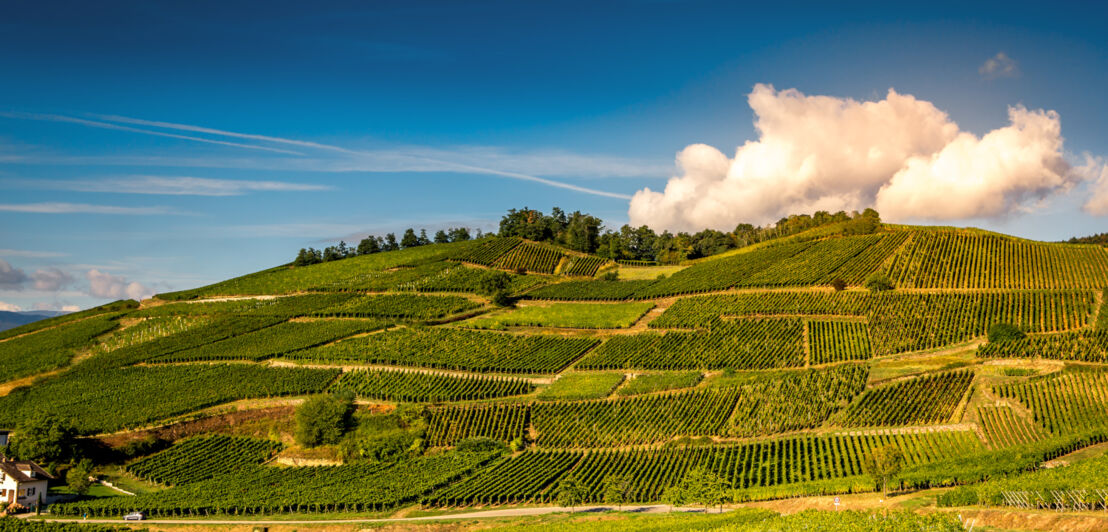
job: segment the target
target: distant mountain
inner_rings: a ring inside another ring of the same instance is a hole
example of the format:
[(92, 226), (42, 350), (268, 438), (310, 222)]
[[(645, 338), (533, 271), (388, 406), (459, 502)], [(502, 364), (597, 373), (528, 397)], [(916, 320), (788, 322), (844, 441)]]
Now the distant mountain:
[(40, 311), (22, 311), (18, 312), (4, 311), (0, 311), (0, 331), (9, 329), (33, 322), (66, 314), (69, 312), (64, 311), (55, 311), (44, 310)]

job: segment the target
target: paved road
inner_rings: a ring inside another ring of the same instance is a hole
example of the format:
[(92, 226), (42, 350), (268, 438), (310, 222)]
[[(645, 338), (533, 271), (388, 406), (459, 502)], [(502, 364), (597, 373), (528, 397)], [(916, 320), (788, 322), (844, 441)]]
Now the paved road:
[[(413, 522), (426, 521), (475, 519), (540, 515), (571, 511), (567, 507), (550, 506), (544, 507), (514, 508), (429, 516), (390, 518), (369, 518), (302, 520), (238, 520), (216, 519), (152, 519), (141, 522), (149, 524), (199, 524), (222, 525), (278, 525), (343, 524), (389, 522)], [(630, 513), (664, 513), (670, 511), (670, 507), (665, 505), (624, 505), (622, 511)], [(53, 518), (47, 516), (41, 520), (55, 522), (66, 522), (103, 523), (119, 524), (123, 522), (121, 518), (105, 519)], [(578, 513), (616, 511), (613, 506), (584, 506), (573, 509)], [(683, 512), (703, 512), (704, 508), (677, 507), (672, 511)], [(713, 514), (719, 509), (712, 509)]]

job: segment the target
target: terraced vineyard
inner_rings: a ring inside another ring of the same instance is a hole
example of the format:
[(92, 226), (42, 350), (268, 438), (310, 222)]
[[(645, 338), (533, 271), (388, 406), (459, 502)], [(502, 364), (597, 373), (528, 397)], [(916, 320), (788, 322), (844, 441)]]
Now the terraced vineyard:
[(322, 393), (338, 375), (339, 371), (292, 368), (275, 368), (238, 364), (204, 364), (122, 368), (102, 370), (77, 369), (31, 387), (18, 389), (0, 399), (0, 418), (13, 426), (45, 410), (70, 419), (77, 429), (86, 433), (96, 433), (134, 427), (239, 399)]
[(963, 454), (980, 450), (981, 444), (971, 432), (963, 431), (899, 435), (797, 437), (742, 445), (640, 450), (587, 452), (567, 450), (527, 452), (503, 461), (471, 478), (426, 498), (424, 503), (435, 506), (461, 506), (539, 502), (553, 502), (559, 479), (572, 475), (586, 486), (585, 502), (603, 502), (603, 481), (617, 475), (630, 478), (629, 502), (658, 501), (665, 489), (677, 485), (693, 467), (704, 467), (720, 476), (739, 489), (763, 488), (793, 483), (842, 480), (847, 482), (826, 484), (821, 487), (832, 493), (845, 492), (861, 484), (857, 478), (862, 474), (862, 461), (874, 448), (892, 444), (902, 449), (909, 465), (927, 463), (955, 454)]
[(514, 247), (509, 251), (498, 258), (492, 265), (497, 268), (509, 270), (520, 270), (548, 274), (553, 274), (565, 254), (552, 248), (524, 242)]
[(977, 352), (978, 356), (984, 358), (1039, 358), (1096, 363), (1108, 363), (1108, 330), (1081, 330), (1078, 331), (1030, 336), (1021, 339), (995, 343), (990, 343), (980, 346)]
[(524, 436), (529, 422), (530, 410), (529, 405), (516, 404), (458, 406), (433, 408), (429, 413), (427, 437), (430, 446), (448, 446), (468, 438), (488, 438), (505, 441), (510, 441)]
[(542, 402), (532, 406), (532, 423), (538, 433), (537, 444), (546, 447), (602, 447), (652, 443), (678, 436), (723, 434), (728, 420), (738, 398), (736, 390), (703, 390), (664, 395), (641, 396), (626, 399), (576, 402)]
[(478, 400), (530, 393), (533, 389), (532, 385), (523, 380), (494, 377), (461, 377), (396, 370), (362, 370), (344, 372), (334, 386), (335, 389), (352, 391), (359, 397), (397, 401), (434, 402)]
[(1108, 372), (1097, 370), (1068, 372), (1029, 380), (1023, 383), (994, 386), (994, 392), (1002, 398), (1017, 400), (1032, 411), (1034, 421), (1053, 434), (1078, 433), (1108, 425)]
[(863, 360), (868, 359), (873, 355), (866, 325), (860, 322), (840, 321), (810, 321), (808, 325), (809, 329), (809, 341), (811, 353), (811, 364), (824, 364), (845, 361)]
[(667, 309), (662, 316), (649, 324), (656, 328), (716, 328), (726, 325), (724, 317), (757, 315), (852, 316), (867, 319), (872, 348), (876, 356), (928, 349), (962, 342), (985, 335), (991, 325), (999, 323), (1017, 324), (1029, 332), (1058, 332), (1087, 327), (1092, 321), (1096, 304), (1095, 294), (1089, 292), (1067, 291), (1033, 291), (954, 293), (884, 293), (776, 291), (754, 294), (719, 295), (681, 299)]
[(140, 509), (155, 517), (262, 514), (293, 512), (381, 511), (418, 498), (436, 488), (458, 479), (493, 458), (489, 453), (446, 453), (388, 465), (357, 465), (279, 468), (259, 467), (211, 480), (193, 483), (170, 490), (132, 497), (112, 497), (54, 505), (51, 510), (57, 515), (101, 517), (120, 516)]
[(689, 369), (763, 369), (804, 366), (804, 323), (797, 319), (760, 319), (756, 320), (738, 320), (724, 324), (719, 324), (708, 333), (671, 331), (663, 333), (647, 333), (613, 337), (583, 359), (577, 367), (591, 369), (635, 369), (658, 370)]
[(340, 319), (285, 322), (231, 338), (172, 353), (153, 359), (154, 362), (187, 362), (207, 360), (260, 360), (277, 356), (287, 353), (320, 345), (343, 338), (386, 328), (390, 323), (373, 320)]
[(909, 288), (950, 288), (1051, 289), (1063, 288), (1102, 289), (1108, 284), (1108, 252), (1097, 246), (1077, 245), (1061, 246), (1015, 239), (994, 234), (947, 231), (922, 231), (913, 233), (911, 240), (904, 250), (896, 256), (889, 269), (890, 276), (898, 286)]
[(915, 425), (946, 422), (950, 420), (957, 406), (964, 396), (973, 379), (973, 373), (968, 370), (936, 374), (883, 386), (869, 390), (848, 406), (836, 420), (837, 424), (850, 427), (867, 426)]
[(211, 434), (188, 439), (178, 443), (170, 448), (126, 466), (126, 472), (160, 484), (178, 485), (201, 481), (265, 462), (284, 446), (268, 440)]
[(983, 406), (978, 408), (978, 415), (983, 429), (991, 445), (995, 447), (1007, 447), (1031, 443), (1042, 439), (1047, 436), (1041, 429), (1016, 414), (1012, 408), (1007, 406)]
[[(974, 230), (880, 225), (867, 235), (847, 221), (775, 235), (760, 227), (756, 244), (676, 264), (672, 248), (652, 258), (649, 248), (600, 247), (593, 255), (543, 242), (496, 237), (367, 254), (305, 266), (287, 265), (141, 302), (125, 301), (0, 333), (0, 427), (22, 428), (41, 418), (71, 424), (78, 433), (113, 447), (95, 456), (135, 456), (112, 464), (161, 487), (135, 497), (84, 498), (51, 506), (54, 516), (112, 517), (139, 510), (153, 517), (252, 516), (283, 513), (382, 514), (416, 503), (432, 507), (554, 503), (565, 480), (581, 484), (583, 502), (602, 503), (618, 477), (627, 502), (659, 503), (667, 489), (686, 485), (692, 471), (707, 471), (730, 484), (723, 497), (735, 501), (874, 491), (879, 484), (863, 464), (895, 446), (905, 461), (890, 490), (951, 486), (1011, 476), (1108, 437), (1108, 250), (1090, 246), (1032, 242)], [(326, 444), (316, 449), (305, 426), (330, 414)], [(272, 458), (283, 449), (282, 459), (344, 460), (337, 466), (276, 466)], [(888, 275), (893, 289), (872, 292), (862, 286), (874, 272)], [(1012, 325), (1027, 336), (1002, 340), (999, 325)], [(665, 264), (656, 268), (617, 268), (646, 258)], [(635, 280), (605, 280), (610, 269)]]
[(389, 364), (475, 371), (492, 371), (510, 373), (553, 373), (563, 368), (597, 343), (597, 339), (565, 337), (550, 335), (519, 335), (473, 331), (451, 328), (432, 328), (410, 327), (346, 340), (326, 346), (289, 353), (286, 357), (304, 362), (338, 364), (344, 363)]
[(17, 337), (0, 343), (0, 380), (6, 381), (51, 370), (68, 364), (80, 348), (85, 347), (92, 343), (93, 339), (118, 327), (118, 322), (113, 315), (104, 315), (64, 324), (46, 334), (40, 333)]

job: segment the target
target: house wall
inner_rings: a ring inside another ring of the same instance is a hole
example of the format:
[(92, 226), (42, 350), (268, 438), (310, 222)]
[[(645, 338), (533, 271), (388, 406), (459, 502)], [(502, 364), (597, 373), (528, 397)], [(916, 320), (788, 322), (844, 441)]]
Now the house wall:
[(41, 500), (46, 501), (48, 486), (48, 481), (44, 479), (21, 483), (17, 483), (10, 476), (6, 476), (5, 480), (0, 484), (0, 500), (5, 505), (15, 502), (32, 509), (38, 502), (41, 494)]

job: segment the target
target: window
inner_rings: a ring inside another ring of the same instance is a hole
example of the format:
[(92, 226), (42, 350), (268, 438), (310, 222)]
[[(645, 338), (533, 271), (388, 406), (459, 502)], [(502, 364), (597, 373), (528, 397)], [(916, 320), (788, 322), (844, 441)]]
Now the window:
[(27, 495), (30, 496), (36, 495), (35, 494), (35, 490), (37, 489), (33, 487), (27, 489)]
[(25, 495), (26, 490), (24, 489), (19, 489), (17, 492), (17, 496), (20, 497), (24, 497)]

